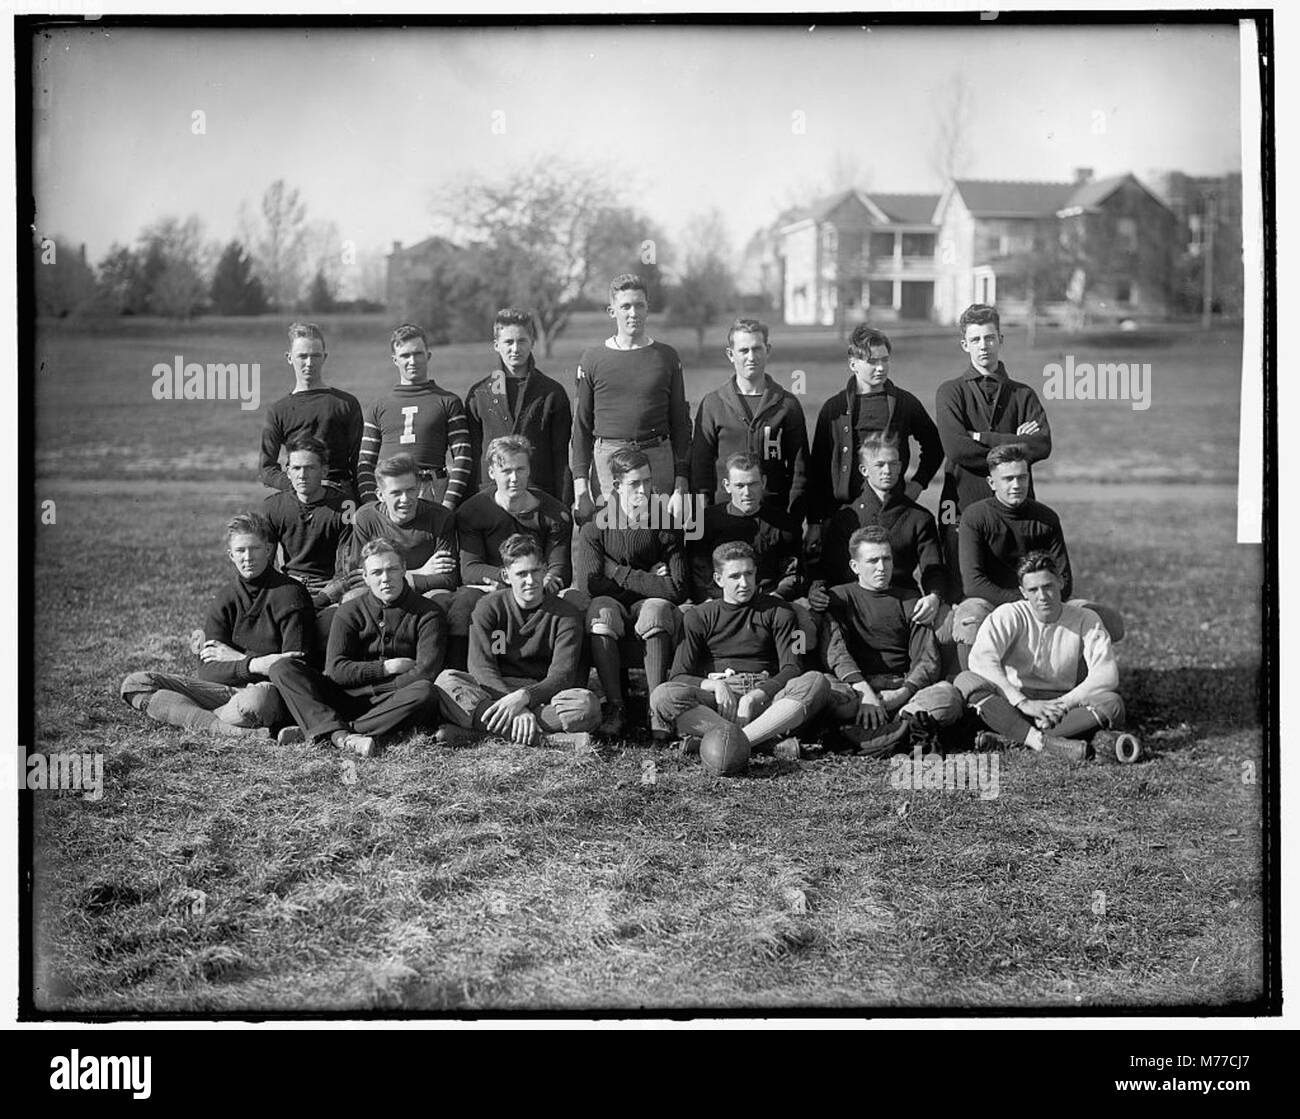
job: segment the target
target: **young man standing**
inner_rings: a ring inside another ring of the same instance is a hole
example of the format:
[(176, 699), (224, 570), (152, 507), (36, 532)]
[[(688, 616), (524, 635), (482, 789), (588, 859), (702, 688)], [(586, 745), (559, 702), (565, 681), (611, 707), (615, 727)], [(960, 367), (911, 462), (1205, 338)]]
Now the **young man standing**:
[(322, 331), (315, 323), (294, 322), (289, 328), (290, 349), (284, 355), (295, 376), (295, 389), (268, 408), (261, 439), (259, 477), (264, 484), (279, 491), (291, 489), (290, 482), (279, 462), (281, 448), (300, 435), (316, 436), (326, 445), (328, 464), (325, 483), (341, 491), (346, 499), (357, 501), (357, 465), (362, 436), (363, 420), (359, 402), (350, 394), (323, 384), (323, 369), (327, 355)]
[(888, 532), (878, 524), (857, 529), (849, 539), (850, 564), (857, 581), (830, 589), (830, 602), (823, 617), (822, 643), (824, 662), (832, 677), (832, 714), (837, 721), (852, 724), (839, 733), (857, 749), (879, 757), (932, 739), (934, 728), (956, 724), (964, 710), (961, 696), (952, 685), (943, 681), (938, 643), (931, 625), (917, 620), (915, 587), (900, 587), (893, 582), (893, 556)]
[(126, 703), (157, 721), (218, 736), (268, 738), (268, 728), (289, 724), (291, 717), (269, 677), (277, 664), (288, 661), (301, 663), (314, 652), (314, 615), (308, 590), (296, 580), (275, 570), (271, 563), (274, 550), (272, 529), (266, 518), (256, 513), (241, 513), (226, 525), (227, 552), (237, 576), (213, 598), (204, 623), (198, 678), (148, 671), (131, 673), (123, 681), (119, 692)]
[(563, 386), (537, 369), (533, 355), (536, 332), (535, 320), (529, 312), (512, 307), (497, 311), (494, 322), (494, 350), (499, 361), (496, 372), (473, 385), (465, 400), (476, 491), (491, 482), (485, 448), (502, 435), (523, 435), (532, 445), (530, 485), (568, 505), (572, 502), (572, 483), (568, 463), (572, 426), (572, 408)]
[(793, 611), (779, 599), (758, 593), (757, 570), (753, 548), (737, 541), (717, 548), (713, 556), (715, 579), (723, 596), (697, 607), (685, 615), (685, 636), (677, 651), (668, 681), (651, 693), (651, 712), (666, 726), (691, 739), (728, 722), (741, 726), (753, 749), (777, 746), (778, 756), (799, 757), (799, 742), (790, 735), (817, 715), (830, 700), (830, 684), (820, 671), (804, 671), (796, 642), (797, 624)]
[(554, 744), (585, 745), (600, 720), (600, 704), (592, 691), (576, 686), (582, 635), (582, 612), (547, 588), (545, 558), (534, 537), (521, 533), (510, 536), (500, 547), (505, 587), (483, 597), (473, 610), (467, 673), (448, 668), (437, 679), (443, 715), (450, 725), (438, 733), (440, 741), (455, 742), (465, 739), (465, 732), (494, 734), (523, 745)]
[(361, 558), (367, 593), (339, 606), (330, 634), (325, 675), (297, 661), (280, 661), (271, 668), (271, 677), (307, 741), (327, 741), (367, 758), (383, 745), (384, 736), (400, 730), (435, 726), (438, 702), (433, 681), (443, 666), (447, 625), (441, 608), (413, 591), (406, 582), (403, 561), (390, 542), (377, 538), (362, 547)]
[[(858, 468), (858, 454), (864, 437), (879, 432), (894, 435), (900, 456), (900, 484), (905, 487), (905, 496), (915, 501), (937, 473), (944, 457), (937, 428), (917, 397), (894, 384), (890, 377), (892, 344), (886, 334), (860, 323), (849, 337), (848, 362), (851, 375), (844, 391), (829, 399), (819, 413), (812, 446), (809, 491), (810, 542), (818, 538), (818, 527), (840, 507), (855, 500), (864, 484)], [(921, 452), (914, 478), (904, 484), (914, 438)]]
[(611, 454), (625, 446), (644, 451), (650, 460), (656, 490), (671, 494), (669, 509), (680, 524), (689, 485), (690, 426), (681, 361), (674, 348), (647, 337), (648, 297), (644, 280), (627, 273), (611, 281), (608, 312), (616, 325), (616, 335), (582, 353), (578, 367), (572, 462), (576, 517), (580, 522), (589, 519), (613, 488), (608, 465)]
[(648, 693), (664, 682), (681, 626), (680, 604), (688, 599), (688, 582), (681, 531), (662, 524), (661, 510), (651, 509), (655, 496), (648, 457), (642, 452), (623, 448), (610, 457), (610, 468), (613, 485), (612, 499), (579, 531), (574, 564), (574, 591), (571, 601), (585, 608), (591, 652), (607, 702), (601, 733), (615, 738), (627, 729), (623, 648), (629, 637), (643, 648)]
[(734, 369), (734, 376), (704, 397), (697, 412), (691, 450), (691, 488), (713, 505), (728, 502), (726, 462), (733, 454), (747, 452), (760, 458), (766, 500), (802, 522), (808, 450), (807, 425), (799, 399), (765, 373), (771, 350), (768, 327), (757, 319), (738, 319), (729, 327), (726, 354)]
[[(1106, 628), (1093, 610), (1062, 601), (1062, 584), (1053, 555), (1032, 551), (1018, 565), (1021, 600), (998, 606), (980, 629), (970, 653), (970, 668), (955, 679), (955, 686), (994, 734), (977, 739), (977, 749), (1021, 745), (1075, 762), (1085, 761), (1089, 752), (1088, 740), (1100, 730), (1121, 728), (1126, 713), (1118, 691), (1118, 670)], [(1097, 757), (1113, 756), (1113, 750), (1097, 750)]]
[(1029, 385), (1011, 380), (999, 357), (1002, 340), (998, 311), (986, 304), (972, 304), (959, 317), (960, 344), (968, 357), (968, 365), (960, 376), (941, 384), (936, 393), (936, 419), (946, 463), (939, 519), (955, 602), (962, 597), (961, 576), (958, 561), (958, 524), (968, 506), (987, 497), (987, 456), (991, 448), (1008, 443), (1022, 443), (1029, 463), (1045, 460), (1051, 453), (1052, 446), (1049, 422), (1038, 396)]
[[(473, 489), (474, 472), (468, 426), (461, 401), (456, 395), (438, 386), (429, 376), (430, 353), (426, 333), (419, 327), (409, 323), (398, 326), (390, 337), (391, 358), (399, 373), (399, 380), (387, 395), (372, 403), (366, 413), (359, 465), (360, 498), (365, 504), (376, 499), (374, 468), (379, 460), (406, 452), (417, 462), (421, 484), (420, 496), (454, 510)], [(446, 463), (450, 451), (451, 466)]]

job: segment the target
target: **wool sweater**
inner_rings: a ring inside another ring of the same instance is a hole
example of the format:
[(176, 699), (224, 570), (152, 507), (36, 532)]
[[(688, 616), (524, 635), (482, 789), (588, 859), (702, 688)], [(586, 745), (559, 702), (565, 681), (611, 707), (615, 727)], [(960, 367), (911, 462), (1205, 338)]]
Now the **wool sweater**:
[[(375, 697), (394, 691), (419, 680), (433, 680), (443, 668), (447, 633), (446, 617), (441, 607), (405, 585), (395, 602), (387, 605), (370, 592), (340, 604), (330, 630), (327, 659), (327, 675), (350, 693)], [(383, 660), (399, 657), (412, 658), (415, 662), (413, 669), (394, 677), (385, 674)]]
[(336, 388), (326, 386), (289, 394), (268, 407), (261, 439), (259, 478), (267, 486), (281, 490), (291, 489), (290, 482), (279, 461), (281, 449), (299, 435), (312, 435), (325, 443), (330, 457), (325, 477), (355, 499), (357, 492), (357, 467), (363, 431), (363, 418), (360, 404), (354, 396)]
[(830, 586), (856, 582), (857, 577), (849, 566), (848, 542), (858, 528), (879, 524), (888, 534), (894, 560), (892, 586), (915, 594), (919, 583), (921, 594), (934, 593), (945, 599), (948, 594), (948, 578), (938, 530), (933, 517), (926, 509), (906, 497), (901, 488), (891, 491), (883, 502), (871, 486), (866, 486), (853, 504), (843, 507), (828, 520), (823, 533), (821, 553), (811, 577), (823, 579)]
[(959, 528), (959, 557), (964, 594), (968, 597), (981, 598), (996, 604), (1022, 601), (1016, 569), (1021, 559), (1031, 551), (1046, 551), (1054, 557), (1063, 582), (1062, 597), (1067, 600), (1072, 596), (1072, 574), (1059, 516), (1046, 505), (1029, 498), (1016, 508), (1005, 505), (994, 496), (968, 506), (962, 517)]
[(731, 604), (720, 598), (698, 606), (684, 615), (685, 636), (676, 651), (669, 679), (696, 682), (712, 673), (732, 670), (745, 673), (767, 672), (771, 675), (759, 686), (770, 698), (803, 672), (802, 662), (795, 645), (796, 622), (794, 612), (788, 604), (772, 596), (758, 594), (749, 603)]
[(823, 616), (819, 643), (826, 666), (838, 680), (851, 684), (879, 675), (902, 676), (904, 686), (911, 695), (941, 679), (939, 647), (932, 627), (911, 622), (911, 613), (917, 600), (915, 594), (892, 587), (878, 591), (854, 583), (833, 588), (830, 592), (831, 602)]
[[(592, 597), (608, 596), (629, 607), (645, 598), (663, 598), (677, 605), (688, 598), (688, 579), (681, 531), (637, 527), (619, 528), (601, 528), (595, 519), (583, 525), (579, 531), (574, 558), (574, 587)], [(650, 569), (661, 563), (668, 565), (668, 575), (652, 575)]]
[(538, 540), (544, 553), (548, 576), (555, 575), (566, 588), (572, 580), (572, 517), (569, 509), (550, 495), (531, 488), (530, 493), (540, 502), (536, 508), (524, 514), (511, 514), (496, 503), (494, 490), (483, 490), (462, 504), (456, 515), (455, 525), (459, 540), (462, 582), (467, 585), (501, 582), (501, 545), (514, 533), (528, 533)]
[(535, 681), (525, 686), (531, 708), (548, 703), (558, 692), (576, 686), (583, 627), (583, 612), (557, 595), (547, 594), (538, 606), (524, 611), (509, 587), (485, 595), (473, 609), (469, 637), (468, 672), (481, 684), (499, 695), (514, 690), (505, 678), (517, 678)]
[(770, 594), (788, 601), (801, 597), (807, 586), (802, 560), (802, 540), (799, 521), (776, 507), (762, 506), (752, 515), (737, 515), (727, 503), (706, 508), (700, 537), (689, 544), (694, 600), (698, 602), (721, 598), (722, 592), (713, 579), (712, 552), (721, 544), (739, 541), (751, 545), (756, 555), (759, 594)]
[(249, 665), (253, 657), (282, 652), (303, 652), (309, 660), (315, 655), (315, 614), (309, 593), (301, 583), (269, 566), (256, 579), (246, 580), (238, 575), (217, 592), (210, 604), (203, 628), (205, 639), (219, 641), (246, 654), (241, 661), (216, 661), (200, 664), (199, 677), (210, 682), (240, 687), (265, 678), (251, 672)]

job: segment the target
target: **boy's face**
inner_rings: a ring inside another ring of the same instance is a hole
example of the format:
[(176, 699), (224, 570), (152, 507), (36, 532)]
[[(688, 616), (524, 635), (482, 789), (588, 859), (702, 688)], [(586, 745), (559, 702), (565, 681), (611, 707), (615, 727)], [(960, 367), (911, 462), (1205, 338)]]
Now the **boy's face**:
[(400, 374), (401, 384), (423, 384), (427, 379), (430, 354), (424, 342), (417, 336), (400, 344), (393, 353), (392, 359)]
[(405, 583), (405, 568), (401, 557), (391, 552), (381, 552), (367, 557), (364, 562), (364, 579), (371, 592), (385, 604), (391, 604), (400, 596)]
[(893, 570), (892, 549), (888, 543), (862, 543), (850, 560), (850, 566), (858, 578), (859, 585), (865, 588), (880, 591), (887, 589), (892, 578)]
[(760, 469), (756, 467), (748, 470), (731, 469), (723, 484), (732, 505), (744, 515), (748, 515), (757, 511), (761, 505), (765, 491), (763, 478)]
[(999, 502), (1011, 508), (1019, 507), (1028, 498), (1030, 474), (1028, 463), (1021, 461), (1000, 464), (991, 471), (989, 478), (990, 487)]
[(869, 346), (868, 357), (849, 357), (849, 366), (858, 381), (870, 391), (876, 391), (882, 388), (889, 376), (891, 356), (888, 348), (882, 345)]
[(247, 533), (237, 533), (230, 536), (228, 543), (228, 555), (241, 576), (246, 579), (254, 579), (264, 572), (270, 562), (272, 550), (270, 544), (259, 536)]
[(726, 350), (727, 356), (738, 376), (751, 380), (757, 380), (763, 378), (771, 348), (760, 333), (737, 331), (733, 336), (731, 345)]
[(293, 369), (299, 385), (308, 388), (316, 387), (322, 383), (323, 368), (327, 355), (323, 344), (319, 339), (312, 337), (301, 337), (293, 339), (290, 350), (286, 352), (286, 360)]
[(862, 473), (872, 488), (879, 492), (888, 492), (896, 485), (901, 475), (901, 465), (898, 450), (892, 447), (879, 449), (866, 456), (860, 467)]
[(530, 463), (528, 454), (518, 453), (501, 455), (493, 459), (489, 467), (489, 475), (496, 485), (498, 494), (508, 497), (519, 497), (527, 491), (530, 475)]
[(721, 569), (714, 572), (714, 581), (722, 589), (724, 601), (731, 604), (740, 604), (750, 601), (755, 595), (757, 587), (756, 566), (753, 560), (747, 559), (726, 560)]
[(533, 340), (526, 328), (517, 324), (511, 324), (499, 328), (493, 347), (509, 371), (515, 373), (522, 371), (526, 366), (533, 347)]
[(325, 468), (316, 454), (309, 451), (292, 451), (289, 456), (287, 472), (293, 491), (300, 501), (307, 502), (317, 500), (323, 491), (323, 479), (325, 475)]
[(971, 324), (966, 327), (961, 347), (968, 355), (973, 368), (985, 375), (989, 375), (995, 372), (997, 368), (1002, 337), (997, 327), (989, 324)]
[(648, 300), (645, 292), (637, 289), (626, 289), (615, 293), (609, 306), (609, 313), (615, 321), (618, 332), (622, 336), (633, 339), (638, 339), (643, 335), (648, 317)]
[(522, 607), (529, 608), (540, 605), (545, 595), (545, 566), (539, 557), (530, 555), (518, 559), (502, 569), (503, 576), (510, 587), (517, 603)]
[(1061, 582), (1053, 572), (1043, 570), (1030, 573), (1024, 576), (1020, 583), (1021, 594), (1029, 603), (1034, 614), (1040, 621), (1049, 622), (1055, 621), (1061, 612)]
[(639, 519), (648, 511), (651, 497), (653, 493), (652, 468), (648, 465), (626, 472), (615, 486), (619, 502), (619, 507), (628, 518), (634, 520)]
[(415, 517), (418, 507), (419, 478), (413, 474), (392, 477), (380, 477), (378, 487), (379, 498), (390, 520), (396, 525), (402, 526)]

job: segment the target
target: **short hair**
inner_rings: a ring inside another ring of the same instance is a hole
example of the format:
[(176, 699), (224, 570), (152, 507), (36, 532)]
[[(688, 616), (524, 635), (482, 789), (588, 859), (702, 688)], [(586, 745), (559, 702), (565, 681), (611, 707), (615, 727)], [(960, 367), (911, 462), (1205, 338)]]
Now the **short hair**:
[(360, 552), (360, 559), (363, 569), (367, 559), (375, 555), (388, 554), (396, 555), (405, 567), (405, 560), (401, 552), (393, 542), (384, 537), (377, 537), (365, 543)]
[(485, 458), (489, 465), (497, 465), (507, 456), (523, 454), (529, 457), (531, 464), (531, 458), (533, 451), (533, 444), (526, 436), (514, 434), (494, 438), (489, 444), (486, 451)]
[(1016, 569), (1018, 582), (1028, 575), (1040, 571), (1048, 571), (1059, 580), (1061, 575), (1056, 559), (1051, 553), (1041, 550), (1036, 550), (1028, 553), (1019, 562)]
[(245, 511), (237, 514), (229, 520), (225, 526), (225, 539), (228, 547), (231, 538), (236, 535), (255, 535), (268, 545), (275, 544), (275, 533), (270, 521), (262, 514), (251, 511)]
[(880, 451), (893, 449), (901, 458), (899, 437), (894, 433), (886, 431), (873, 431), (863, 437), (858, 454), (860, 463), (864, 465)]
[(733, 469), (746, 471), (758, 469), (761, 473), (762, 461), (758, 455), (749, 451), (742, 451), (731, 454), (725, 461), (725, 472), (728, 477)]
[(414, 457), (406, 453), (401, 453), (381, 460), (377, 465), (374, 472), (376, 479), (403, 477), (409, 475), (419, 476), (419, 467)]
[(513, 307), (508, 307), (497, 310), (493, 325), (493, 334), (494, 340), (498, 338), (503, 328), (510, 326), (523, 326), (530, 337), (535, 342), (538, 335), (536, 322), (533, 316), (529, 311)]
[(878, 524), (873, 524), (858, 528), (849, 538), (848, 547), (850, 556), (856, 556), (859, 547), (864, 544), (883, 544), (890, 547), (892, 557), (892, 545), (886, 529)]
[(1030, 463), (1026, 446), (1019, 443), (1000, 444), (991, 449), (986, 456), (986, 461), (990, 476), (996, 467), (1009, 463), (1020, 462)]
[(888, 336), (881, 331), (865, 323), (860, 323), (855, 327), (850, 336), (848, 344), (848, 355), (853, 358), (864, 359), (870, 357), (870, 348), (883, 346), (888, 353), (892, 355), (892, 344)]
[(727, 338), (727, 348), (732, 348), (735, 334), (743, 332), (761, 335), (765, 344), (769, 343), (769, 327), (762, 321), (755, 319), (742, 317), (735, 320), (728, 329)]
[(329, 459), (329, 454), (327, 446), (323, 441), (312, 435), (304, 433), (293, 437), (287, 445), (287, 450), (290, 455), (295, 452), (315, 454), (322, 465), (328, 465)]
[(427, 333), (418, 325), (404, 322), (394, 329), (390, 337), (390, 352), (395, 354), (398, 347), (415, 338), (419, 339), (423, 344), (425, 349), (429, 350), (429, 342)]
[(294, 341), (300, 338), (311, 339), (319, 341), (323, 347), (325, 343), (323, 332), (316, 323), (310, 322), (295, 321), (288, 327), (288, 336), (291, 349)]
[(613, 453), (608, 460), (608, 464), (614, 486), (618, 484), (626, 474), (650, 465), (650, 458), (642, 451), (633, 447), (623, 447)]
[(535, 537), (526, 533), (515, 533), (508, 537), (502, 544), (499, 551), (502, 567), (507, 567), (522, 558), (533, 558), (544, 562), (545, 556), (541, 545)]
[(624, 273), (616, 276), (609, 284), (609, 303), (613, 303), (617, 294), (622, 291), (631, 290), (638, 290), (648, 298), (648, 289), (645, 281), (638, 275), (631, 273)]
[(971, 325), (986, 325), (991, 323), (1000, 334), (1000, 317), (996, 309), (992, 306), (980, 303), (975, 303), (967, 307), (962, 313), (958, 321), (959, 331), (962, 337), (965, 337), (966, 329)]
[(739, 560), (748, 560), (757, 564), (755, 551), (750, 545), (742, 541), (731, 541), (717, 546), (712, 553), (712, 563), (714, 571), (720, 573), (727, 562)]

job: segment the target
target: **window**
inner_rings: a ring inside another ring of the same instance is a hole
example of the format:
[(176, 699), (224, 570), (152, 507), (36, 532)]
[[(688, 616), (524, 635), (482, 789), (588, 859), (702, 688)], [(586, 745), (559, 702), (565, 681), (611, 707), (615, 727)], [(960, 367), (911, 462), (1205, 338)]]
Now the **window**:
[(894, 250), (894, 234), (889, 232), (875, 232), (870, 235), (870, 254), (873, 259), (884, 257), (892, 257)]
[(1131, 282), (1126, 280), (1116, 281), (1115, 288), (1115, 301), (1119, 303), (1130, 303), (1132, 295)]
[(1135, 252), (1138, 246), (1137, 233), (1137, 224), (1136, 219), (1129, 217), (1120, 217), (1117, 222), (1117, 238), (1122, 248)]
[(870, 281), (868, 291), (869, 305), (874, 308), (893, 308), (893, 293), (894, 285), (893, 281), (884, 280), (882, 281)]
[(859, 231), (845, 231), (839, 235), (839, 248), (840, 256), (846, 260), (855, 260), (862, 255), (864, 243), (864, 234)]
[(833, 254), (837, 251), (838, 241), (837, 232), (834, 226), (826, 225), (822, 231), (822, 235), (823, 251), (827, 254)]
[(934, 255), (935, 247), (935, 235), (926, 233), (902, 233), (902, 256), (907, 257), (929, 257)]

